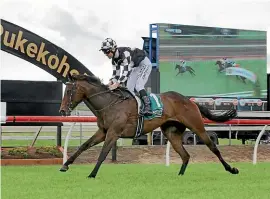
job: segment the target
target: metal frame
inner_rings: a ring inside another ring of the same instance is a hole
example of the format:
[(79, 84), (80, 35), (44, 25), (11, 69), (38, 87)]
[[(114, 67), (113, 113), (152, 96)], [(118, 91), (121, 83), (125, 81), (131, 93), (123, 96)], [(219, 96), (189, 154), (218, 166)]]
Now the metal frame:
[(153, 33), (156, 33), (157, 34), (156, 39), (156, 62), (154, 65), (153, 63), (151, 64), (157, 68), (159, 68), (159, 25), (155, 24), (150, 24), (149, 27), (149, 58), (151, 61), (152, 51), (152, 43)]

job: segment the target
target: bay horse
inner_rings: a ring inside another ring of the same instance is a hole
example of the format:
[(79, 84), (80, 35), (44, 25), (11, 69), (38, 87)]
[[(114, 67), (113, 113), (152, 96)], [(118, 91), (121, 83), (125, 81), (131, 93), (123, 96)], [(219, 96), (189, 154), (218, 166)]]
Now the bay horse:
[[(134, 96), (124, 88), (118, 88), (112, 91), (95, 76), (81, 75), (69, 75), (69, 81), (67, 82), (64, 94), (59, 111), (62, 116), (69, 116), (72, 110), (83, 100), (89, 102), (89, 107), (97, 117), (97, 123), (98, 129), (94, 135), (80, 146), (76, 152), (62, 165), (60, 171), (65, 172), (69, 167), (82, 152), (104, 141), (104, 143), (96, 164), (94, 168), (88, 177), (95, 178), (101, 165), (106, 158), (113, 145), (116, 143), (119, 138), (134, 138), (135, 132), (137, 127), (138, 115), (138, 104)], [(144, 121), (142, 135), (150, 132), (160, 127), (162, 132), (182, 159), (182, 165), (178, 174), (183, 176), (189, 162), (190, 156), (182, 144), (182, 136), (186, 128), (188, 128), (199, 136), (207, 146), (218, 158), (226, 170), (232, 174), (239, 174), (238, 168), (232, 168), (223, 158), (220, 152), (206, 132), (204, 125), (203, 116), (213, 121), (220, 122), (224, 122), (236, 117), (237, 113), (234, 109), (226, 111), (219, 115), (212, 113), (207, 108), (193, 102), (184, 96), (174, 91), (168, 91), (159, 95), (164, 107), (162, 116)]]
[(178, 69), (178, 74), (177, 72), (176, 76), (180, 74), (181, 73), (182, 74), (186, 72), (187, 70), (192, 76), (196, 76), (194, 69), (190, 66), (186, 66), (184, 69), (184, 67), (179, 65), (180, 64), (176, 64), (175, 69), (175, 70)]
[[(222, 71), (226, 68), (230, 67), (234, 67), (230, 64), (224, 64), (219, 60), (217, 60), (215, 64), (216, 65), (220, 66), (219, 67), (219, 68), (218, 72), (221, 73), (221, 71)], [(246, 84), (245, 78), (246, 80), (246, 78), (242, 76), (240, 76), (241, 80), (242, 80), (242, 82)], [(239, 76), (237, 75), (236, 74), (236, 78), (239, 79)], [(238, 63), (236, 67), (239, 67), (239, 65)]]
[(219, 72), (223, 71), (226, 67), (220, 60), (219, 60), (217, 60), (215, 64), (216, 65), (220, 66), (219, 67), (218, 73)]

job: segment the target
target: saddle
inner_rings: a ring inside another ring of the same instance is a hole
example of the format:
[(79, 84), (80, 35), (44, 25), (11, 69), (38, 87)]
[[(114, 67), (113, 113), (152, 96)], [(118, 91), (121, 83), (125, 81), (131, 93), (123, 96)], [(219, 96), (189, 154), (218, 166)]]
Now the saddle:
[(119, 95), (121, 99), (125, 100), (127, 99), (134, 98), (134, 95), (125, 87), (121, 87), (121, 86), (113, 90), (113, 92)]
[(135, 95), (129, 91), (126, 87), (119, 87), (113, 91), (120, 95), (121, 95), (120, 99), (126, 100), (131, 98), (135, 98), (137, 103), (137, 110), (138, 116), (136, 132), (134, 138), (137, 138), (141, 136), (143, 132), (144, 121), (147, 120), (151, 120), (155, 118), (161, 117), (163, 113), (163, 104), (161, 100), (160, 95), (152, 93), (147, 93), (150, 99), (152, 112), (153, 112), (153, 115), (149, 116), (145, 116), (143, 115), (144, 105), (143, 101), (141, 99), (138, 94), (135, 94)]

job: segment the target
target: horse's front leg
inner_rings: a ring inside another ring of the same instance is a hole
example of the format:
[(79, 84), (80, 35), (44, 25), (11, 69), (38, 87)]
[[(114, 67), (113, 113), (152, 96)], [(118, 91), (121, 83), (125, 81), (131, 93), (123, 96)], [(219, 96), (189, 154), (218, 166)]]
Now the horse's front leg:
[(60, 170), (60, 171), (64, 172), (68, 170), (69, 168), (68, 166), (73, 163), (78, 156), (84, 151), (104, 141), (105, 139), (105, 133), (102, 129), (98, 129), (96, 133), (90, 138), (80, 146), (76, 152), (71, 156), (69, 158), (64, 164)]
[(223, 69), (220, 65), (218, 72), (219, 72), (220, 74)]
[(117, 133), (117, 132), (119, 133), (117, 126), (114, 125), (114, 127), (111, 127), (107, 132), (107, 134), (100, 154), (97, 162), (94, 168), (88, 177), (89, 178), (95, 178), (101, 165), (106, 158), (108, 154), (112, 147), (119, 138), (120, 137)]

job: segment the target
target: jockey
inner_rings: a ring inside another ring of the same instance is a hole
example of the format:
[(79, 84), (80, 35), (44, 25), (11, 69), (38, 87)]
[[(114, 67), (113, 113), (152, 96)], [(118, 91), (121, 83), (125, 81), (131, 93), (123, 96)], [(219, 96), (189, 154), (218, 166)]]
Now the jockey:
[[(108, 58), (112, 60), (113, 73), (108, 85), (110, 90), (114, 90), (121, 84), (125, 84), (127, 88), (131, 93), (135, 94), (135, 89), (139, 94), (141, 99), (142, 99), (145, 106), (144, 115), (149, 116), (153, 114), (151, 108), (151, 103), (149, 98), (144, 87), (148, 79), (152, 69), (152, 65), (151, 62), (146, 55), (144, 51), (137, 48), (123, 47), (118, 47), (115, 41), (111, 38), (107, 38), (102, 42), (100, 51), (102, 51)], [(123, 66), (122, 74), (120, 77), (120, 67)]]
[(231, 64), (233, 68), (234, 67), (237, 67), (238, 66), (235, 61), (227, 59), (228, 58), (222, 58), (223, 62), (223, 63), (228, 65)]
[(184, 68), (185, 70), (186, 68), (186, 61), (182, 60), (180, 60), (180, 66)]

